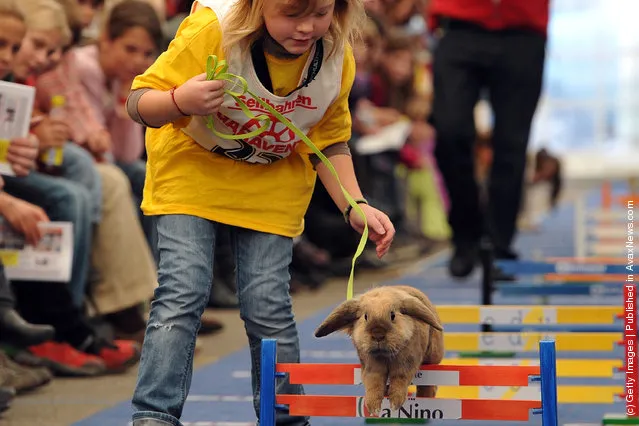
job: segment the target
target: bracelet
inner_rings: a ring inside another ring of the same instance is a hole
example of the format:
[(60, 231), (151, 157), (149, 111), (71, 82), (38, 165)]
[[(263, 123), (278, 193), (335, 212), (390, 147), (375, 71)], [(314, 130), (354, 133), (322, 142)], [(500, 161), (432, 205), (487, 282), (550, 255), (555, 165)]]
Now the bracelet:
[(176, 101), (175, 96), (175, 94), (174, 94), (177, 87), (178, 86), (171, 88), (170, 91), (171, 98), (173, 103), (179, 112), (181, 114), (186, 117), (186, 116), (190, 116), (184, 112), (179, 106)]
[[(352, 210), (353, 206), (349, 204), (346, 208), (343, 213), (344, 218), (346, 223), (349, 223), (349, 217)], [(355, 203), (360, 204), (364, 204), (368, 205), (369, 204), (367, 200), (362, 198), (358, 199), (354, 199)]]

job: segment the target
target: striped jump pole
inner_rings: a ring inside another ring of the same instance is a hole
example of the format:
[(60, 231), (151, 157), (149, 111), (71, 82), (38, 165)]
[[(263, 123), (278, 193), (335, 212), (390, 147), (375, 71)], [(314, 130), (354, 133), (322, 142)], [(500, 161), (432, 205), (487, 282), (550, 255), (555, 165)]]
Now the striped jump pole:
[[(497, 400), (469, 398), (409, 398), (399, 410), (393, 411), (387, 399), (383, 403), (380, 417), (387, 418), (482, 420), (523, 421), (529, 420), (531, 415), (541, 415), (541, 426), (558, 426), (556, 367), (556, 350), (554, 340), (539, 341), (539, 366), (481, 366), (429, 365), (422, 366), (412, 385), (446, 385), (465, 386), (493, 384), (497, 386), (527, 386), (532, 382), (540, 382), (541, 400)], [(294, 416), (351, 417), (371, 417), (366, 409), (361, 396), (305, 395), (277, 395), (275, 385), (277, 379), (287, 377), (292, 384), (357, 384), (360, 379), (358, 375), (360, 366), (352, 364), (290, 364), (276, 363), (277, 341), (273, 339), (263, 339), (261, 348), (260, 417), (260, 426), (275, 426), (276, 410), (287, 410)]]
[(589, 259), (579, 258), (551, 258), (544, 261), (516, 261), (504, 260), (497, 263), (507, 273), (519, 276), (530, 277), (530, 281), (518, 281), (514, 283), (495, 283), (495, 290), (504, 296), (516, 297), (527, 296), (537, 296), (543, 298), (542, 303), (547, 303), (547, 296), (583, 296), (595, 298), (608, 297), (623, 297), (623, 283), (628, 281), (627, 260), (608, 258)]
[[(522, 275), (544, 275), (548, 274), (559, 275), (588, 275), (605, 276), (612, 275), (616, 278), (620, 275), (624, 276), (621, 281), (625, 281), (628, 272), (627, 267), (627, 260), (623, 264), (619, 260), (609, 263), (598, 261), (581, 259), (563, 259), (559, 258), (542, 261), (502, 260), (497, 262), (504, 272), (511, 274)], [(611, 279), (606, 276), (605, 280), (615, 281), (615, 279)]]
[(486, 323), (496, 325), (590, 325), (594, 324), (603, 325), (612, 325), (618, 323), (624, 314), (622, 306), (602, 306), (546, 305), (542, 306), (514, 305), (493, 305), (489, 306), (471, 305), (437, 305), (437, 311), (441, 320), (445, 325), (456, 324), (475, 324)]
[(500, 260), (497, 263), (500, 268), (508, 274), (528, 276), (541, 276), (545, 282), (602, 283), (617, 283), (626, 281), (628, 271), (625, 264), (618, 263), (603, 263), (571, 261), (560, 261), (556, 262), (544, 261)]
[(541, 277), (544, 283), (588, 285), (598, 284), (621, 287), (621, 283), (627, 282), (628, 272), (633, 273), (627, 269), (627, 259), (622, 262), (618, 259), (612, 262), (598, 261), (579, 259), (568, 259), (562, 259), (542, 261), (501, 260), (497, 263), (503, 271), (509, 274), (524, 276)]

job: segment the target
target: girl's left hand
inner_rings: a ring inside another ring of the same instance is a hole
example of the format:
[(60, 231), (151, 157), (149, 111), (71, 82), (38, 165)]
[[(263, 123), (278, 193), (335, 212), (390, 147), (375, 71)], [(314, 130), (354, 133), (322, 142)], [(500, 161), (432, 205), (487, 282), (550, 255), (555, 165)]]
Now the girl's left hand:
[[(366, 204), (359, 204), (359, 206), (365, 214), (368, 225), (369, 233), (369, 237), (371, 241), (375, 242), (377, 255), (381, 259), (389, 250), (395, 234), (395, 230), (393, 225), (388, 216), (382, 212)], [(362, 233), (364, 229), (364, 221), (358, 212), (352, 209), (349, 215), (350, 224), (357, 232)]]

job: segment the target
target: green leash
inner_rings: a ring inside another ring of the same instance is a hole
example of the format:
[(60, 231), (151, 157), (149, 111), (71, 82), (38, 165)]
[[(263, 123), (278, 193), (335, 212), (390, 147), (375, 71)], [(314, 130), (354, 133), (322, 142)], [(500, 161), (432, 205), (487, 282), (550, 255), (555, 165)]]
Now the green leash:
[(352, 265), (348, 282), (347, 293), (347, 300), (353, 297), (354, 268), (357, 258), (363, 253), (369, 233), (366, 217), (363, 211), (342, 185), (337, 173), (332, 164), (307, 136), (283, 115), (249, 90), (247, 82), (243, 77), (228, 73), (228, 63), (224, 60), (219, 61), (216, 55), (210, 55), (207, 60), (207, 80), (224, 80), (242, 88), (241, 92), (226, 89), (223, 91), (234, 99), (247, 117), (258, 121), (262, 125), (257, 129), (245, 134), (238, 135), (220, 133), (214, 127), (214, 122), (212, 116), (206, 117), (207, 126), (218, 138), (234, 140), (257, 137), (271, 126), (271, 118), (265, 114), (256, 116), (239, 97), (246, 93), (273, 115), (276, 119), (285, 125), (299, 137), (318, 157), (336, 179), (345, 197), (350, 205), (364, 220), (364, 229), (358, 246), (352, 260)]

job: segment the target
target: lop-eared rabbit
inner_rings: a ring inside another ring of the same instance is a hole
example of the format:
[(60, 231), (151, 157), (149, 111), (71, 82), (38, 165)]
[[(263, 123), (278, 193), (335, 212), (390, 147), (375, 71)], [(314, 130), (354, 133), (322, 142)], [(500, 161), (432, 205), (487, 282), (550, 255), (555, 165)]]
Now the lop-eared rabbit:
[[(422, 364), (439, 364), (444, 356), (443, 328), (435, 307), (424, 293), (410, 286), (382, 286), (370, 290), (341, 304), (333, 310), (315, 332), (315, 337), (322, 337), (341, 330), (351, 337), (361, 363), (366, 407), (371, 414), (375, 416), (379, 414), (384, 396), (387, 392), (393, 411), (399, 409), (407, 399), (408, 387)], [(418, 386), (417, 397), (436, 397), (437, 386)]]

